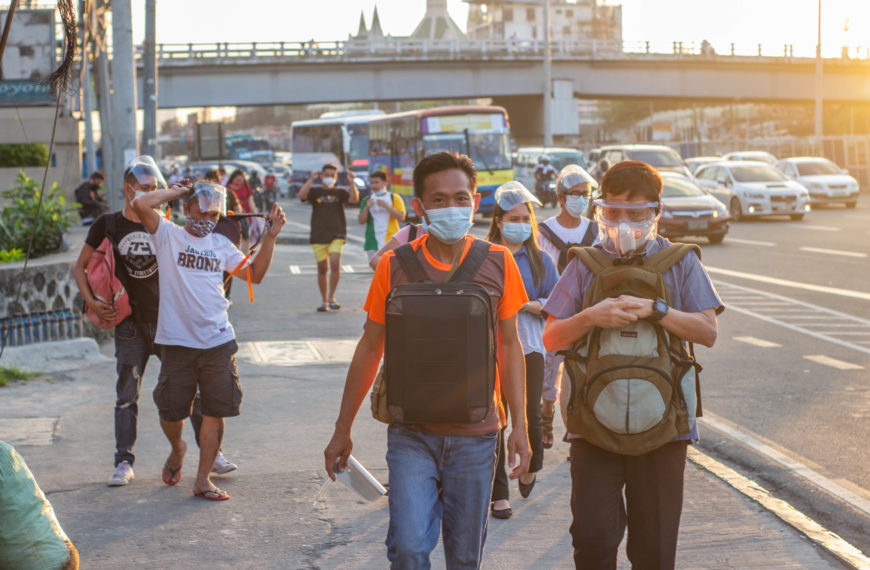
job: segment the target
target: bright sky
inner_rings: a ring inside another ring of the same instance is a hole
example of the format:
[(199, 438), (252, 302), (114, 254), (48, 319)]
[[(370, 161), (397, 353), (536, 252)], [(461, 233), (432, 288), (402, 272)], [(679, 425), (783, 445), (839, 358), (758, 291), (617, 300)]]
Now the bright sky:
[[(376, 4), (385, 33), (400, 36), (410, 34), (425, 12), (425, 0), (318, 0), (311, 2), (300, 0), (246, 0), (240, 4), (237, 0), (157, 0), (157, 38), (160, 43), (277, 41), (342, 40), (356, 31), (361, 10), (369, 24)], [(674, 41), (696, 42), (707, 39), (722, 53), (732, 41), (738, 44), (738, 50), (748, 51), (761, 42), (769, 55), (779, 55), (786, 43), (794, 45), (795, 55), (814, 55), (817, 29), (817, 0), (620, 0), (623, 7), (623, 36), (626, 41), (649, 41), (666, 48)], [(862, 53), (870, 46), (870, 0), (822, 0), (822, 42), (826, 56), (839, 56), (841, 46), (862, 47)], [(449, 12), (459, 26), (465, 28), (468, 5), (461, 0), (447, 0)], [(135, 40), (140, 41), (144, 33), (144, 0), (133, 0)], [(618, 0), (606, 0), (611, 4), (619, 4)]]

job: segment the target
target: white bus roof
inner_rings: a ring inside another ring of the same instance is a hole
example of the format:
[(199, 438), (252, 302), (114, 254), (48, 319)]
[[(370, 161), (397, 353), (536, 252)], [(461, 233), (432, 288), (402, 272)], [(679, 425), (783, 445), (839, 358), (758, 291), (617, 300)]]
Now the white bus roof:
[(374, 119), (378, 118), (384, 115), (384, 113), (379, 114), (359, 115), (339, 117), (323, 118), (299, 121), (295, 121), (291, 124), (291, 128), (307, 126), (330, 125), (342, 125), (367, 123)]

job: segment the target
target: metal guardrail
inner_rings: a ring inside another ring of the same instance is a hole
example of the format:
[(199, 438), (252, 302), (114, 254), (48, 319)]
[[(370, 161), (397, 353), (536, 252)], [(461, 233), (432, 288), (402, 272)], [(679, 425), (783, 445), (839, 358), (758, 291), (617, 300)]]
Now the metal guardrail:
[[(546, 43), (542, 40), (484, 39), (460, 40), (419, 40), (407, 38), (380, 38), (376, 40), (278, 42), (157, 44), (157, 56), (161, 64), (174, 63), (283, 58), (294, 60), (319, 61), (323, 60), (470, 59), (539, 59), (543, 57)], [(793, 45), (775, 47), (762, 44), (731, 44), (716, 47), (706, 42), (662, 42), (607, 40), (555, 40), (550, 43), (552, 57), (557, 60), (582, 57), (596, 59), (629, 59), (644, 58), (725, 60), (732, 58), (772, 59), (805, 63), (814, 58), (795, 54)], [(870, 47), (853, 57), (826, 58), (826, 62), (856, 62), (870, 63)]]

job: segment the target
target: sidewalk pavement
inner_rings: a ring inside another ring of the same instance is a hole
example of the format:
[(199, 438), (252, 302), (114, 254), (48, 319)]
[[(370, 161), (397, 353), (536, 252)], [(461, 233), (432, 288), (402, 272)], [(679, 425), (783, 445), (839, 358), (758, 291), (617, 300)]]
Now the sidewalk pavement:
[[(386, 498), (368, 504), (339, 483), (330, 483), (319, 502), (314, 500), (325, 479), (322, 451), (331, 436), (353, 342), (359, 336), (365, 316), (361, 310), (370, 274), (355, 273), (343, 277), (340, 292), (344, 307), (338, 313), (315, 313), (314, 275), (294, 275), (287, 266), (312, 263), (309, 246), (285, 244), (277, 248), (270, 277), (259, 286), (255, 304), (238, 295), (229, 312), (241, 347), (238, 358), (244, 398), (241, 417), (228, 419), (223, 451), (240, 468), (214, 481), (232, 495), (230, 502), (214, 503), (195, 498), (190, 494), (198, 456), (191, 432), (185, 428), (189, 449), (179, 486), (162, 485), (159, 473), (170, 450), (161, 431), (151, 395), (160, 363), (152, 357), (143, 380), (139, 408), (139, 435), (136, 446), (135, 479), (127, 487), (107, 488), (106, 479), (112, 472), (114, 375), (114, 361), (69, 362), (65, 370), (50, 377), (0, 388), (0, 439), (16, 446), (53, 505), (59, 521), (81, 553), (83, 568), (147, 567), (152, 568), (199, 567), (205, 559), (213, 568), (386, 568), (384, 541), (389, 517)], [(678, 568), (841, 568), (838, 562), (787, 524), (691, 461), (686, 468), (685, 498), (677, 559)], [(511, 488), (514, 517), (505, 521), (490, 518), (483, 568), (571, 568), (568, 445), (559, 441), (545, 453), (544, 467), (531, 497), (522, 500), (514, 483)], [(366, 399), (354, 425), (354, 456), (382, 481), (386, 482), (386, 427), (371, 418)], [(348, 263), (365, 263), (361, 246), (351, 244), (345, 251)], [(441, 546), (433, 554), (433, 567), (445, 567)], [(304, 344), (321, 357), (305, 360), (305, 350), (291, 351)], [(104, 356), (112, 356), (112, 344), (101, 346)], [(622, 551), (619, 568), (630, 567)]]

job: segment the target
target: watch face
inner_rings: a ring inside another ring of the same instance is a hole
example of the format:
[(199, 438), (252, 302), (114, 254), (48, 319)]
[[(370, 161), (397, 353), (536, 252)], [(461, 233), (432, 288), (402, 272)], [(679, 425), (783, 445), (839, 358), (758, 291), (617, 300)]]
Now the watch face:
[(654, 311), (662, 315), (666, 314), (668, 310), (668, 306), (666, 302), (662, 299), (657, 299), (654, 304)]

